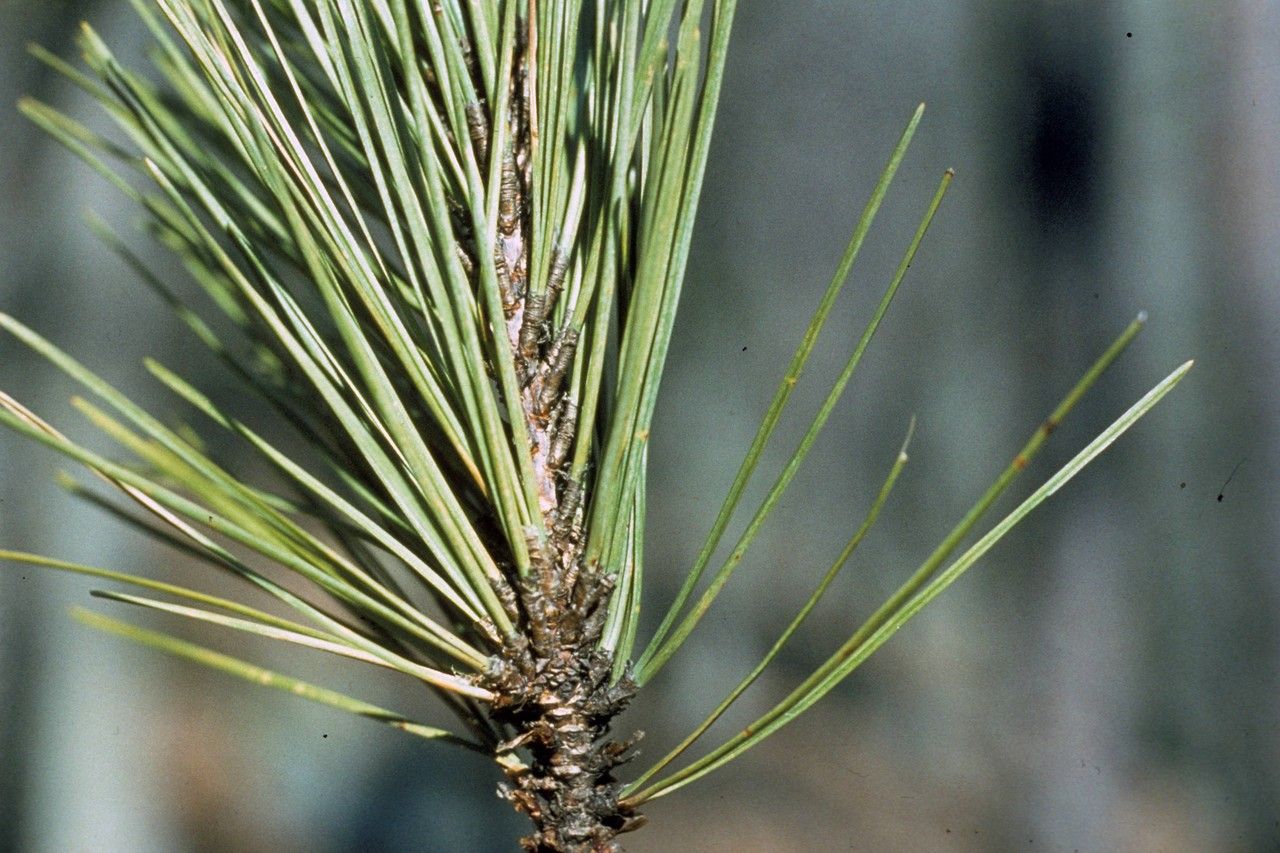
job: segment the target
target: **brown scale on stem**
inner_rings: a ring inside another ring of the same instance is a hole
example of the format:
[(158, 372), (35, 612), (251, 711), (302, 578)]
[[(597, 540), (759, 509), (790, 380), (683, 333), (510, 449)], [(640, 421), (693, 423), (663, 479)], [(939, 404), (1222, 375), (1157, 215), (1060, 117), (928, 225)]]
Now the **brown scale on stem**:
[(514, 590), (510, 584), (505, 579), (499, 584), (495, 584), (495, 591), (506, 615), (512, 622), (518, 622), (520, 617), (519, 604)]
[[(539, 518), (523, 529), (529, 560), (526, 572), (499, 591), (499, 600), (518, 629), (483, 680), (497, 696), (490, 711), (494, 724), (512, 735), (499, 751), (523, 750), (521, 770), (512, 772), (501, 794), (534, 822), (534, 832), (522, 841), (526, 849), (540, 853), (604, 853), (619, 850), (614, 837), (639, 825), (643, 819), (619, 807), (620, 789), (611, 772), (630, 757), (638, 737), (612, 740), (609, 727), (636, 690), (629, 673), (614, 682), (612, 655), (599, 648), (614, 579), (583, 563), (582, 525), (590, 490), (585, 477), (569, 478), (564, 470), (579, 430), (578, 405), (567, 393), (580, 332), (567, 320), (548, 341), (547, 327), (565, 286), (572, 260), (569, 246), (555, 245), (551, 251), (545, 286), (533, 293), (529, 279), (531, 248), (531, 172), (536, 160), (533, 49), (537, 33), (531, 26), (518, 41), (507, 114), (487, 119), (479, 102), (466, 108), (467, 129), (478, 158), (501, 156), (500, 180), (492, 255), (515, 369), (537, 491)], [(488, 150), (493, 122), (504, 122), (511, 142), (500, 152)], [(478, 240), (472, 254), (478, 260), (484, 250)]]
[(506, 236), (514, 233), (518, 224), (521, 192), (520, 181), (513, 152), (508, 150), (503, 160), (501, 175), (501, 185), (499, 197), (498, 224), (500, 231)]
[(578, 480), (574, 479), (568, 482), (563, 493), (554, 524), (552, 528), (554, 534), (561, 540), (568, 540), (582, 499), (582, 486)]
[(520, 306), (520, 295), (513, 280), (507, 263), (505, 254), (501, 246), (495, 245), (493, 255), (495, 270), (499, 288), (499, 292), (505, 317), (510, 321)]
[(620, 787), (611, 772), (631, 757), (640, 733), (620, 742), (609, 737), (610, 722), (628, 703), (636, 688), (628, 673), (617, 683), (611, 683), (612, 658), (597, 647), (606, 618), (611, 579), (594, 577), (589, 590), (567, 590), (565, 584), (574, 582), (558, 573), (548, 544), (530, 535), (530, 549), (536, 564), (520, 586), (527, 622), (529, 645), (511, 650), (511, 660), (496, 667), (489, 680), (498, 696), (492, 715), (497, 722), (510, 726), (517, 734), (502, 747), (506, 750), (525, 749), (532, 760), (500, 788), (501, 794), (534, 821), (536, 833), (523, 839), (525, 849), (542, 853), (602, 853), (619, 850), (614, 840), (617, 834), (638, 827), (644, 819), (623, 812), (618, 805)]
[[(572, 398), (566, 398), (561, 405), (548, 455), (548, 465), (554, 470), (559, 471), (563, 466), (576, 435), (578, 413), (579, 411), (577, 404)], [(569, 483), (561, 500), (562, 505), (568, 502), (567, 496), (571, 490), (581, 491), (581, 484), (574, 480)]]
[(488, 161), (489, 129), (483, 106), (477, 102), (472, 102), (465, 107), (467, 125), (477, 162), (483, 168)]
[(550, 306), (554, 306), (556, 300), (564, 285), (568, 269), (569, 257), (568, 253), (558, 246), (552, 252), (550, 269), (548, 275), (547, 293), (549, 294), (547, 301)]
[(518, 354), (527, 366), (536, 362), (542, 334), (542, 329), (546, 314), (546, 306), (545, 293), (531, 293), (525, 298), (523, 318), (518, 341)]
[(568, 328), (567, 324), (552, 339), (539, 363), (535, 367), (535, 371), (540, 379), (545, 379), (549, 364), (558, 358), (558, 354), (565, 341), (564, 333)]
[(577, 329), (567, 328), (562, 330), (556, 341), (554, 353), (549, 354), (545, 374), (539, 394), (538, 405), (540, 411), (549, 412), (559, 399), (561, 387), (572, 365), (579, 335)]

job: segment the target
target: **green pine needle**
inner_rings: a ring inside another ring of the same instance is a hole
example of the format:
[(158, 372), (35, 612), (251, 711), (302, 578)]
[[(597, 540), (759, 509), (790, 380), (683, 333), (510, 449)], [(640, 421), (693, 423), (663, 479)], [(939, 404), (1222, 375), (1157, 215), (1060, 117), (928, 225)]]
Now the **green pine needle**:
[[(149, 358), (144, 369), (189, 410), (193, 425), (162, 422), (60, 346), (3, 313), (0, 330), (43, 356), (85, 390), (73, 406), (119, 450), (101, 454), (0, 392), (0, 423), (77, 463), (104, 489), (62, 476), (66, 489), (212, 571), (229, 575), (265, 594), (279, 613), (161, 581), (9, 550), (1, 558), (140, 587), (166, 599), (105, 590), (97, 597), (386, 668), (430, 687), (474, 734), (474, 741), (186, 641), (77, 610), (81, 622), (190, 660), (416, 734), (491, 754), (517, 787), (508, 797), (535, 820), (537, 849), (560, 849), (568, 828), (545, 825), (588, 786), (597, 791), (630, 747), (608, 739), (610, 719), (681, 650), (732, 577), (817, 440), (885, 317), (953, 177), (948, 170), (844, 368), (724, 561), (706, 577), (922, 121), (922, 103), (894, 147), (695, 560), (654, 635), (639, 643), (645, 596), (649, 439), (688, 262), (736, 6), (735, 0), (474, 0), (132, 0), (154, 39), (153, 70), (127, 70), (88, 24), (78, 34), (83, 70), (37, 47), (32, 55), (103, 108), (114, 129), (104, 134), (27, 98), (19, 110), (106, 179), (143, 213), (142, 233), (179, 259), (193, 289), (163, 281), (125, 240), (94, 219), (89, 226), (174, 313), (191, 342), (263, 404), (276, 423), (250, 423), (233, 402)], [(701, 778), (775, 732), (829, 691), (1170, 390), (1191, 365), (1178, 369), (957, 559), (946, 564), (1072, 408), (1138, 333), (1141, 317), (1104, 353), (959, 523), (882, 607), (783, 701), (741, 733), (682, 769), (661, 777), (775, 661), (876, 521), (906, 463), (905, 442), (861, 525), (770, 651), (690, 735), (607, 804), (617, 813), (584, 817), (598, 846), (638, 821), (634, 808)], [(201, 430), (217, 429), (236, 449), (213, 453)], [(238, 472), (265, 470), (278, 475), (266, 483)], [(595, 753), (566, 745), (586, 738)]]

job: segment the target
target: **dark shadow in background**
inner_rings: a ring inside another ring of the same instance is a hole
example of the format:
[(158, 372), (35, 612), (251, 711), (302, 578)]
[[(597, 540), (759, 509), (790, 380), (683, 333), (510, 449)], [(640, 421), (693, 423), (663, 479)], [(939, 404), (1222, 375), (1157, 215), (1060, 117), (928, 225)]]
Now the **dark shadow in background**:
[[(51, 151), (48, 139), (33, 126), (18, 117), (13, 105), (23, 94), (46, 100), (54, 98), (60, 78), (25, 53), (25, 44), (37, 42), (63, 57), (74, 53), (72, 42), (79, 21), (96, 13), (104, 4), (90, 0), (17, 1), (0, 4), (0, 112), (0, 130), (5, 136), (5, 162), (0, 164), (0, 199), (28, 217), (35, 217), (37, 234), (41, 216), (47, 222), (48, 210), (37, 203), (44, 189), (38, 183), (40, 171), (32, 167)], [(18, 851), (20, 838), (29, 837), (22, 819), (28, 812), (29, 773), (31, 766), (30, 737), (38, 713), (39, 684), (31, 677), (16, 677), (0, 684), (0, 814), (0, 851)], [(17, 263), (3, 270), (4, 310), (29, 319), (37, 327), (56, 328), (58, 301), (48, 299), (49, 259), (58, 247), (52, 242), (25, 243)], [(7, 608), (5, 625), (0, 625), (0, 652), (9, 671), (24, 673), (24, 662), (36, 659), (39, 636), (38, 613), (26, 608)], [(0, 512), (20, 517), (23, 511), (10, 501), (0, 504)]]

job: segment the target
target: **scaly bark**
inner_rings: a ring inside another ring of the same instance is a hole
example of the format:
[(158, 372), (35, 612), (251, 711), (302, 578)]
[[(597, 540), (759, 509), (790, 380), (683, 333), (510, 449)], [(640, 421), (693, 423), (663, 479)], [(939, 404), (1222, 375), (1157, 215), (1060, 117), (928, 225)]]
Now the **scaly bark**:
[[(565, 464), (578, 432), (577, 403), (566, 393), (579, 333), (566, 323), (552, 333), (549, 327), (570, 261), (561, 246), (553, 252), (546, 286), (534, 292), (529, 283), (529, 192), (532, 155), (527, 65), (523, 64), (513, 89), (510, 114), (496, 119), (506, 121), (513, 143), (503, 156), (494, 259), (517, 377), (545, 534), (531, 528), (527, 534), (531, 566), (529, 573), (501, 593), (512, 618), (523, 628), (521, 646), (507, 649), (484, 680), (497, 697), (491, 708), (491, 719), (515, 734), (500, 750), (524, 749), (532, 760), (500, 788), (501, 794), (534, 822), (534, 833), (521, 841), (526, 849), (540, 853), (601, 853), (620, 850), (614, 837), (643, 823), (643, 818), (620, 809), (613, 769), (627, 760), (640, 732), (623, 742), (609, 738), (611, 724), (636, 691), (629, 673), (611, 685), (612, 658), (598, 648), (614, 581), (583, 564), (582, 522), (587, 494), (587, 484), (566, 477)], [(473, 141), (488, 137), (484, 112), (478, 105), (467, 113)]]

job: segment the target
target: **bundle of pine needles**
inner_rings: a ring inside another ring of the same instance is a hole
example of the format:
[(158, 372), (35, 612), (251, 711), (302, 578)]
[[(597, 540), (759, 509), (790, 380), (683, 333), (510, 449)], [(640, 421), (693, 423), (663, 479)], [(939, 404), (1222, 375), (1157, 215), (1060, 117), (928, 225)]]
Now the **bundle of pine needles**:
[[(182, 260), (198, 290), (170, 287), (104, 228), (101, 235), (185, 323), (193, 346), (203, 346), (280, 420), (269, 431), (246, 424), (163, 364), (146, 362), (152, 375), (202, 416), (201, 427), (226, 431), (279, 474), (271, 484), (245, 481), (208, 455), (193, 425), (165, 425), (41, 336), (6, 315), (0, 325), (81, 383), (94, 399), (74, 404), (131, 455), (124, 463), (87, 450), (8, 396), (0, 394), (0, 421), (84, 465), (111, 493), (69, 480), (67, 486), (162, 541), (274, 597), (284, 608), (271, 612), (160, 581), (11, 551), (0, 557), (73, 571), (148, 590), (151, 597), (111, 590), (99, 596), (390, 668), (429, 687), (460, 720), (457, 734), (181, 640), (82, 611), (89, 625), (432, 739), (491, 754), (506, 772), (505, 795), (534, 822), (531, 851), (616, 850), (615, 836), (640, 824), (639, 807), (724, 765), (822, 698), (1027, 514), (1118, 437), (1178, 382), (1190, 364), (1174, 372), (958, 558), (955, 552), (1060, 421), (1139, 330), (1137, 320), (1095, 364), (971, 510), (896, 593), (795, 690), (749, 727), (675, 772), (666, 772), (754, 681), (801, 624), (873, 524), (907, 460), (905, 441), (862, 523), (771, 651), (684, 741), (625, 786), (613, 776), (636, 739), (613, 740), (611, 721), (686, 641), (732, 575), (833, 411), (888, 307), (952, 178), (946, 173), (874, 315), (805, 435), (708, 584), (701, 585), (922, 117), (918, 109), (892, 154), (692, 568), (654, 636), (639, 648), (648, 437), (687, 260), (735, 3), (729, 0), (134, 0), (154, 36), (158, 78), (127, 71), (88, 26), (79, 37), (89, 75), (38, 49), (36, 55), (98, 100), (121, 130), (112, 140), (33, 100), (22, 110), (98, 170), (141, 208), (150, 234)], [(297, 437), (285, 446), (266, 439), (282, 423)]]

